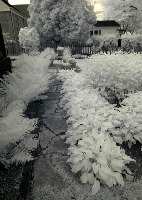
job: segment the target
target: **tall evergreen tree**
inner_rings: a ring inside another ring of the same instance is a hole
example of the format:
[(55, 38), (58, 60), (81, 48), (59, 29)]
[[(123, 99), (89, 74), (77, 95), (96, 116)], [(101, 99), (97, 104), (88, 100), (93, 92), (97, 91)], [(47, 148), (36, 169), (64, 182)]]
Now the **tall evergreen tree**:
[(28, 9), (30, 14), (30, 18), (28, 20), (28, 27), (30, 30), (33, 26), (36, 29), (39, 35), (40, 39), (40, 41), (46, 41), (51, 40), (61, 42), (80, 42), (84, 41), (88, 38), (90, 29), (94, 24), (96, 21), (96, 16), (94, 12), (94, 8), (90, 3), (85, 0), (31, 0), (31, 2)]

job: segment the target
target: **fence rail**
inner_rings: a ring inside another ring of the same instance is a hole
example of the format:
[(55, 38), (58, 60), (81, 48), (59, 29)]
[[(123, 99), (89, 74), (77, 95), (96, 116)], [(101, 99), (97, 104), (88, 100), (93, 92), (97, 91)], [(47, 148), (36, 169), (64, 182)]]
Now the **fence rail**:
[[(81, 44), (73, 43), (75, 44), (59, 44), (61, 45), (59, 46), (68, 47), (71, 49), (73, 55), (76, 54), (87, 55), (91, 55), (92, 53), (92, 47), (88, 45), (79, 43)], [(9, 56), (17, 56), (22, 54), (23, 53), (28, 53), (29, 51), (30, 50), (26, 50), (23, 48), (19, 46), (21, 45), (14, 43), (5, 43), (6, 54)], [(44, 44), (46, 43), (41, 43), (39, 50), (42, 51), (46, 48), (48, 47), (53, 48), (54, 48), (55, 52), (58, 46), (60, 45), (56, 43), (53, 43), (55, 44), (49, 42), (50, 43)]]

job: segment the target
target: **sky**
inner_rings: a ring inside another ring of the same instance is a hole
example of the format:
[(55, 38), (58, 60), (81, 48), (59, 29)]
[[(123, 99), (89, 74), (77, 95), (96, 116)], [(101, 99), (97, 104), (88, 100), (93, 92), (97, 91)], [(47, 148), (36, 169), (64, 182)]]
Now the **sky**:
[[(30, 0), (8, 0), (8, 1), (11, 5), (22, 4), (29, 4), (30, 2)], [(94, 9), (95, 12), (102, 11), (103, 10), (101, 4), (100, 5), (101, 0), (87, 0), (90, 1), (93, 5), (95, 1), (96, 2), (95, 7), (95, 11)]]
[(22, 4), (29, 4), (30, 2), (30, 0), (8, 0), (8, 1), (11, 5)]
[[(11, 5), (22, 4), (29, 4), (30, 2), (30, 0), (8, 0), (8, 1)], [(94, 4), (94, 1), (97, 2), (95, 6), (95, 9), (98, 10), (102, 10), (101, 3), (100, 5), (101, 0), (88, 0), (93, 4)]]

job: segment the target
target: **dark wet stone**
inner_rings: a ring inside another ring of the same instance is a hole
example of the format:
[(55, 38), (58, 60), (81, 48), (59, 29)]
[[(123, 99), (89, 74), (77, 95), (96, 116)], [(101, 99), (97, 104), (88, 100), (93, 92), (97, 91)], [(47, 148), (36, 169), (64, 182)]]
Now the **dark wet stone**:
[(48, 100), (58, 100), (60, 96), (60, 93), (55, 92), (57, 93), (53, 93), (47, 92)]
[(34, 187), (38, 186), (42, 186), (41, 187), (46, 185), (55, 186), (59, 189), (62, 189), (65, 185), (64, 181), (63, 181), (61, 176), (56, 172), (54, 170), (51, 163), (50, 162), (47, 158), (41, 158), (35, 162), (34, 169)]
[(50, 130), (46, 129), (44, 130), (39, 132), (39, 142), (42, 149), (44, 149), (48, 146), (51, 141), (54, 136), (55, 138), (55, 136)]
[(63, 142), (63, 140), (59, 137), (61, 136), (58, 136), (53, 139), (52, 140), (51, 144), (47, 150), (45, 150), (44, 154), (47, 153), (48, 155), (51, 154), (57, 153), (61, 153), (66, 155), (68, 150), (68, 148), (69, 146)]
[(46, 119), (47, 118), (43, 119), (43, 122), (47, 125), (45, 126), (49, 127), (49, 129), (53, 131), (54, 134), (59, 134), (61, 132), (65, 132), (67, 129), (67, 127), (65, 119), (56, 119), (54, 118)]

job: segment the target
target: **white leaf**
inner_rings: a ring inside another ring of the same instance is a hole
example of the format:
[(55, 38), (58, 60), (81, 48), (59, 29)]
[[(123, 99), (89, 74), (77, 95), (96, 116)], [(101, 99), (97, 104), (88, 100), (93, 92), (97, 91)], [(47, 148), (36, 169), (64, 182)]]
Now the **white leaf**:
[(107, 130), (109, 128), (113, 128), (113, 126), (112, 122), (103, 122), (102, 124), (105, 128)]
[(92, 195), (95, 195), (100, 189), (100, 182), (97, 180), (95, 180), (95, 182), (92, 188)]
[(122, 137), (113, 136), (113, 137), (117, 143), (122, 144), (123, 141)]
[(124, 175), (126, 175), (126, 179), (130, 181), (131, 181), (135, 178), (133, 176), (126, 174)]
[(80, 179), (81, 179), (82, 183), (87, 183), (88, 179), (88, 173), (86, 172), (84, 173), (83, 173)]
[(86, 159), (93, 158), (94, 156), (94, 155), (91, 150), (85, 150), (84, 152), (86, 153), (85, 156)]
[(112, 120), (113, 125), (116, 126), (120, 126), (121, 125), (121, 121), (117, 120)]
[(111, 163), (111, 167), (112, 167), (114, 171), (117, 171), (121, 173), (121, 171), (122, 171), (120, 167), (116, 166)]
[(123, 154), (121, 158), (125, 161), (123, 161), (125, 164), (131, 162), (129, 161), (137, 162), (129, 156), (128, 156), (125, 154)]
[(99, 138), (97, 141), (97, 147), (103, 146), (104, 142), (104, 138)]
[(130, 136), (131, 136), (128, 132), (125, 136), (126, 140), (130, 140)]
[(82, 154), (81, 157), (79, 154), (78, 156), (74, 158), (74, 163), (76, 163), (82, 160), (83, 158)]
[(112, 161), (111, 159), (111, 164), (116, 166), (122, 168), (124, 165), (123, 161), (119, 159), (113, 159)]
[(129, 128), (130, 124), (127, 122), (124, 123), (127, 128)]
[(114, 175), (114, 176), (119, 184), (122, 186), (124, 186), (124, 183), (123, 178), (121, 174), (116, 172)]
[(107, 159), (103, 156), (99, 156), (97, 159), (97, 161), (98, 163), (104, 165), (102, 164), (106, 165), (107, 163)]
[(82, 161), (82, 166), (84, 166), (87, 172), (88, 171), (91, 169), (92, 165), (92, 163), (88, 160), (86, 159)]
[(106, 181), (107, 186), (112, 187), (114, 186), (112, 185), (116, 185), (116, 182), (113, 177), (109, 176), (107, 180)]
[(94, 173), (88, 173), (88, 180), (90, 184), (94, 184), (95, 182), (95, 180)]
[(105, 173), (100, 169), (99, 170), (99, 174), (101, 178), (105, 181), (108, 179), (108, 175)]
[(134, 138), (140, 142), (141, 142), (141, 140), (139, 136), (140, 135), (135, 134), (134, 137)]
[(76, 173), (80, 170), (81, 170), (82, 167), (82, 163), (78, 162), (79, 163), (75, 163), (72, 168), (72, 172)]
[(111, 170), (108, 166), (109, 165), (101, 165), (101, 170), (108, 175), (112, 175), (113, 172)]
[(93, 163), (92, 166), (93, 170), (95, 174), (97, 173), (100, 167), (100, 165), (96, 163)]

